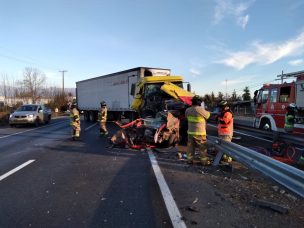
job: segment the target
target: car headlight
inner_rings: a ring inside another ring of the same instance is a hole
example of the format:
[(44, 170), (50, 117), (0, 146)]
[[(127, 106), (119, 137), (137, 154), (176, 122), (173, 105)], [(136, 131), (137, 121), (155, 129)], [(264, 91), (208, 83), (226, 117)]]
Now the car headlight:
[(33, 118), (35, 116), (33, 114), (29, 114), (28, 116), (29, 118)]
[(13, 114), (10, 114), (9, 118), (12, 118), (13, 116)]

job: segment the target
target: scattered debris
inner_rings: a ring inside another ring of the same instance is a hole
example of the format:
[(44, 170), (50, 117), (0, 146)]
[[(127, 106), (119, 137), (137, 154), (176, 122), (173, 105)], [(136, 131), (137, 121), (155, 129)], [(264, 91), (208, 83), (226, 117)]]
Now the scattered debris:
[(289, 208), (285, 206), (280, 205), (275, 203), (263, 200), (258, 200), (253, 203), (256, 207), (257, 206), (273, 210), (274, 211), (278, 212), (282, 214), (285, 214), (289, 212)]
[(288, 193), (289, 194), (285, 194), (285, 196), (293, 200), (293, 201), (297, 201), (297, 197), (294, 196)]
[(239, 174), (239, 175), (242, 179), (246, 181), (250, 179), (246, 177)]
[(199, 209), (195, 206), (188, 206), (185, 208), (189, 211), (195, 212), (199, 212)]
[(198, 223), (199, 222), (193, 221), (191, 221), (191, 225), (197, 225)]
[(279, 187), (277, 186), (272, 186), (272, 189), (276, 192), (280, 191), (279, 190)]
[(192, 203), (193, 204), (197, 203), (198, 202), (198, 198), (196, 197)]

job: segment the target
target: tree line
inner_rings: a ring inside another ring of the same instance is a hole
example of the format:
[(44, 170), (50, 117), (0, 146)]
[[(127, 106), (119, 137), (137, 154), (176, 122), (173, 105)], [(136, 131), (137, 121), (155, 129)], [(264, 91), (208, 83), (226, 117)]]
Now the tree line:
[(219, 102), (223, 100), (227, 100), (229, 104), (230, 103), (231, 103), (239, 101), (250, 101), (251, 99), (251, 95), (250, 90), (248, 86), (246, 86), (243, 90), (243, 91), (242, 95), (237, 95), (236, 91), (234, 90), (232, 94), (225, 97), (223, 93), (222, 92), (218, 92), (217, 96), (215, 96), (214, 92), (211, 92), (211, 94), (206, 94), (203, 96), (205, 105), (210, 108), (215, 107), (217, 106)]

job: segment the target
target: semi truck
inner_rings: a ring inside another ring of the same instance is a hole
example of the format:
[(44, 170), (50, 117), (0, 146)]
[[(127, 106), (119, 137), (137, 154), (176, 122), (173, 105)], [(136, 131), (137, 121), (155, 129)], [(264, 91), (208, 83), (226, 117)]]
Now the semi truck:
[[(154, 117), (160, 111), (166, 109), (170, 100), (177, 100), (184, 104), (191, 104), (191, 99), (194, 94), (191, 93), (191, 87), (189, 83), (183, 81), (183, 76), (172, 76), (170, 69), (143, 67), (138, 67), (88, 79), (76, 82), (76, 98), (78, 107), (84, 114), (85, 119), (89, 121), (96, 121), (100, 107), (100, 101), (106, 101), (108, 108), (108, 116), (118, 121), (123, 113), (124, 118), (133, 119), (139, 117), (148, 117), (146, 116)], [(185, 84), (187, 89), (183, 89)]]
[[(278, 84), (264, 84), (260, 89), (255, 92), (255, 96), (254, 100), (255, 106), (255, 113), (254, 126), (257, 128), (266, 129), (274, 131), (284, 131), (284, 126), (286, 110), (287, 106), (292, 103), (296, 104), (298, 112), (296, 114), (296, 121), (294, 125), (294, 133), (304, 134), (304, 71), (295, 72), (279, 75), (278, 76), (282, 82)], [(286, 79), (295, 79), (291, 82), (284, 81)]]

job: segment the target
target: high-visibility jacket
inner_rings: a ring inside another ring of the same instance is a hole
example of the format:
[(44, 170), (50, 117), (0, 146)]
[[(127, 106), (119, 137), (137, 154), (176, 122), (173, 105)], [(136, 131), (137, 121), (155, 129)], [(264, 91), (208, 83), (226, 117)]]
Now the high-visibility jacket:
[[(73, 108), (70, 115), (71, 120), (70, 124), (73, 129), (77, 131), (80, 131), (81, 129), (80, 122), (80, 118), (79, 111), (75, 108)], [(79, 137), (79, 132), (77, 133), (78, 135)]]
[(98, 114), (98, 121), (102, 122), (106, 122), (107, 120), (107, 107), (105, 106), (103, 107), (101, 107), (100, 112)]
[(218, 135), (228, 135), (232, 137), (233, 135), (233, 115), (231, 111), (230, 110), (226, 110), (220, 113), (222, 114), (218, 117)]
[(285, 121), (284, 128), (287, 130), (292, 130), (294, 126), (295, 119), (295, 115), (288, 113), (285, 115)]
[(193, 136), (205, 136), (206, 134), (206, 120), (210, 117), (210, 113), (200, 106), (190, 106), (192, 107), (187, 108), (185, 112), (185, 115), (188, 121), (188, 135)]
[(76, 108), (73, 108), (71, 111), (70, 115), (71, 121), (72, 122), (76, 121), (80, 121), (80, 117), (79, 112)]

